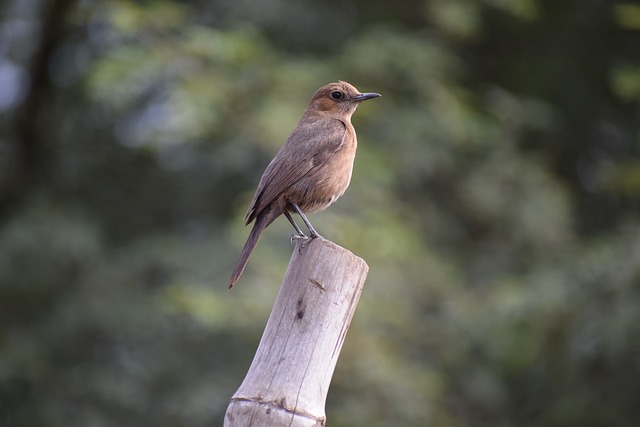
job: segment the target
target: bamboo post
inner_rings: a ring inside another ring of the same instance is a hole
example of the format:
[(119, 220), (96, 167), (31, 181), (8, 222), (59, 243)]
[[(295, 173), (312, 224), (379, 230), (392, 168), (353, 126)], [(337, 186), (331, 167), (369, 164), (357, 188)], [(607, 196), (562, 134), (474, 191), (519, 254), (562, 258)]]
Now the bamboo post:
[(368, 265), (359, 257), (327, 240), (320, 237), (311, 241), (303, 249), (297, 243), (293, 254), (258, 348), (248, 372), (240, 387), (231, 399), (225, 416), (224, 427), (269, 426), (290, 426), (295, 427), (324, 426), (326, 418), (324, 407), (330, 383), (338, 357), (366, 279)]

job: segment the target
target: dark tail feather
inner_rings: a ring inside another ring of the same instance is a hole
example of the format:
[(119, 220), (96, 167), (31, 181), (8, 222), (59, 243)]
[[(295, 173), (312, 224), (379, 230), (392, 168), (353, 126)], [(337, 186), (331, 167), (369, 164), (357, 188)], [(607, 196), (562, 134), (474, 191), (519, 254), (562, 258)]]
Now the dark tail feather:
[(264, 209), (256, 219), (254, 225), (244, 246), (235, 268), (232, 274), (228, 289), (231, 289), (238, 280), (243, 272), (249, 258), (265, 228), (273, 222), (278, 215), (273, 216), (270, 209)]

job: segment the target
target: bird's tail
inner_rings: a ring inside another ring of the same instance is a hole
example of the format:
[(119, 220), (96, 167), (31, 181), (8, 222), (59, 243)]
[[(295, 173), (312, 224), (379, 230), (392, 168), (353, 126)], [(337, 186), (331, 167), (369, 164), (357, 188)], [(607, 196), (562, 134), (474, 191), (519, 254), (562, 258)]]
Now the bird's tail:
[(267, 208), (260, 213), (256, 218), (254, 225), (244, 246), (231, 277), (231, 278), (228, 288), (231, 289), (238, 280), (243, 272), (249, 258), (265, 228), (273, 222), (278, 215), (273, 215), (271, 209)]

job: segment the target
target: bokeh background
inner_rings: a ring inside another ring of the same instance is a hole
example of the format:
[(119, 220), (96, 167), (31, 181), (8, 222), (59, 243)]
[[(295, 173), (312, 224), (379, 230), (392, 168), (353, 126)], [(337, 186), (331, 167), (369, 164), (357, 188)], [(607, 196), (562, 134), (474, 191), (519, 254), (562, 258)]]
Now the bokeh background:
[(365, 1), (227, 0), (5, 0), (0, 6), (0, 426), (220, 426), (229, 400), (247, 371), (291, 254), (289, 223), (282, 218), (267, 230), (237, 287), (227, 293), (228, 278), (249, 230), (241, 222), (262, 171), (297, 122), (315, 89), (338, 78), (384, 97), (362, 105), (354, 117), (360, 143), (351, 187), (339, 202), (311, 219), (321, 234), (365, 258), (371, 269), (333, 381), (326, 407), (329, 426), (637, 426), (640, 412), (640, 3), (609, 0), (369, 0)]

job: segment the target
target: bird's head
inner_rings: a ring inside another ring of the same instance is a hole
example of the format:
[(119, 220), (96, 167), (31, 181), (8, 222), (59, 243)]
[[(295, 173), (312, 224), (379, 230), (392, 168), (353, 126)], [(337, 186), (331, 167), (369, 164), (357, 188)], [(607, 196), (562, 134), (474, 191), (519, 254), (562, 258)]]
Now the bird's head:
[(343, 81), (339, 81), (324, 86), (317, 90), (312, 99), (307, 109), (308, 110), (333, 117), (349, 120), (351, 116), (355, 111), (360, 102), (382, 96), (377, 93), (361, 93), (352, 85)]

